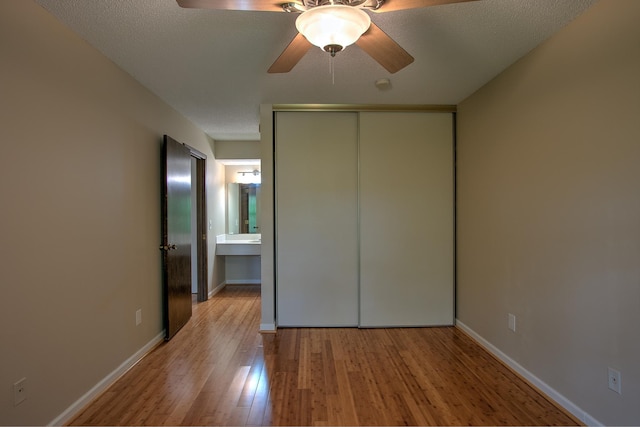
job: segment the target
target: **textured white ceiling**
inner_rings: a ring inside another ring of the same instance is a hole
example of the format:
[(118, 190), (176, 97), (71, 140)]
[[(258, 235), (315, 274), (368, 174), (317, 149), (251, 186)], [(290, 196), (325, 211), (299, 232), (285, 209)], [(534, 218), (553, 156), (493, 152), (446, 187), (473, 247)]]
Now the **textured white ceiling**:
[[(313, 47), (289, 74), (267, 74), (267, 69), (295, 35), (295, 15), (276, 12), (225, 11), (182, 9), (172, 0), (35, 0), (42, 6), (148, 88), (195, 123), (215, 139), (228, 140), (258, 139), (259, 104), (266, 103), (431, 104), (457, 104), (587, 9), (596, 0), (485, 0), (404, 11), (372, 14), (372, 20), (414, 57), (415, 62), (397, 73), (390, 74), (356, 46), (349, 47), (334, 59), (334, 78), (330, 73), (330, 56)], [(391, 88), (379, 91), (374, 84), (379, 78), (390, 78)]]

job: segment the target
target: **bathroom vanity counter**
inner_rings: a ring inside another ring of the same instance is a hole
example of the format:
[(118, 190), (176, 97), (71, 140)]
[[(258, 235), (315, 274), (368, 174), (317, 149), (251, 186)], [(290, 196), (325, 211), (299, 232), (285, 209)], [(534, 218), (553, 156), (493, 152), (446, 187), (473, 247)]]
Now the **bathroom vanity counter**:
[(216, 255), (232, 256), (261, 255), (261, 234), (224, 234), (216, 237)]

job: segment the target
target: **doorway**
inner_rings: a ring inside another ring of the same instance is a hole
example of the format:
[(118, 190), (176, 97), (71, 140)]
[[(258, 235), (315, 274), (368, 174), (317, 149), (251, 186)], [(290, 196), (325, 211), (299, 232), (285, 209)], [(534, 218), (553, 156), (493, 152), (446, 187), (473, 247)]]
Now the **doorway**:
[(193, 148), (186, 146), (190, 149), (191, 157), (191, 201), (192, 205), (191, 224), (191, 238), (192, 246), (191, 250), (192, 260), (191, 268), (192, 284), (192, 293), (197, 295), (195, 301), (200, 302), (208, 300), (208, 279), (207, 226), (206, 199), (206, 190), (205, 186), (206, 176), (206, 155)]

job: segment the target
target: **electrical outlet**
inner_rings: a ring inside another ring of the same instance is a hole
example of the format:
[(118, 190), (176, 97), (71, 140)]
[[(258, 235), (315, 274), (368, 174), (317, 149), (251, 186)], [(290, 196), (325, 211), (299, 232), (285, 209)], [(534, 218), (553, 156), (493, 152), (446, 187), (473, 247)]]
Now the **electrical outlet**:
[(136, 320), (136, 326), (140, 325), (142, 322), (142, 313), (141, 309), (137, 309), (135, 314)]
[(508, 327), (511, 331), (515, 332), (516, 330), (516, 319), (515, 315), (509, 313), (508, 316)]
[(14, 406), (16, 406), (23, 402), (27, 397), (26, 378), (22, 378), (13, 384), (13, 388)]
[(614, 369), (609, 367), (608, 370), (608, 388), (619, 394), (621, 394), (621, 373), (618, 371)]

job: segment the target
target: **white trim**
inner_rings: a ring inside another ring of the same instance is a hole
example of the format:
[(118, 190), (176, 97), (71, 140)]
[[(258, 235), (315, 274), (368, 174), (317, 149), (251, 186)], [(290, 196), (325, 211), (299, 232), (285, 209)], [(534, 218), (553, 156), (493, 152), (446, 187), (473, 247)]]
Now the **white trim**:
[(275, 323), (261, 323), (260, 326), (260, 332), (269, 333), (271, 333), (276, 332), (277, 328), (276, 329)]
[(217, 294), (218, 293), (223, 290), (227, 283), (224, 281), (221, 283), (216, 287), (211, 290), (208, 294), (208, 298), (210, 298)]
[(234, 279), (232, 280), (227, 280), (226, 279), (225, 284), (229, 285), (238, 284), (244, 284), (248, 285), (261, 284), (261, 279)]
[(476, 341), (483, 347), (517, 373), (528, 381), (549, 398), (555, 402), (588, 426), (602, 426), (604, 425), (572, 402), (533, 374), (474, 331), (457, 318), (455, 325)]
[(150, 351), (158, 344), (164, 340), (165, 334), (164, 330), (156, 336), (150, 341), (94, 386), (75, 402), (47, 425), (60, 426), (65, 424), (71, 420), (75, 415), (96, 397), (114, 383), (126, 372), (137, 363)]

